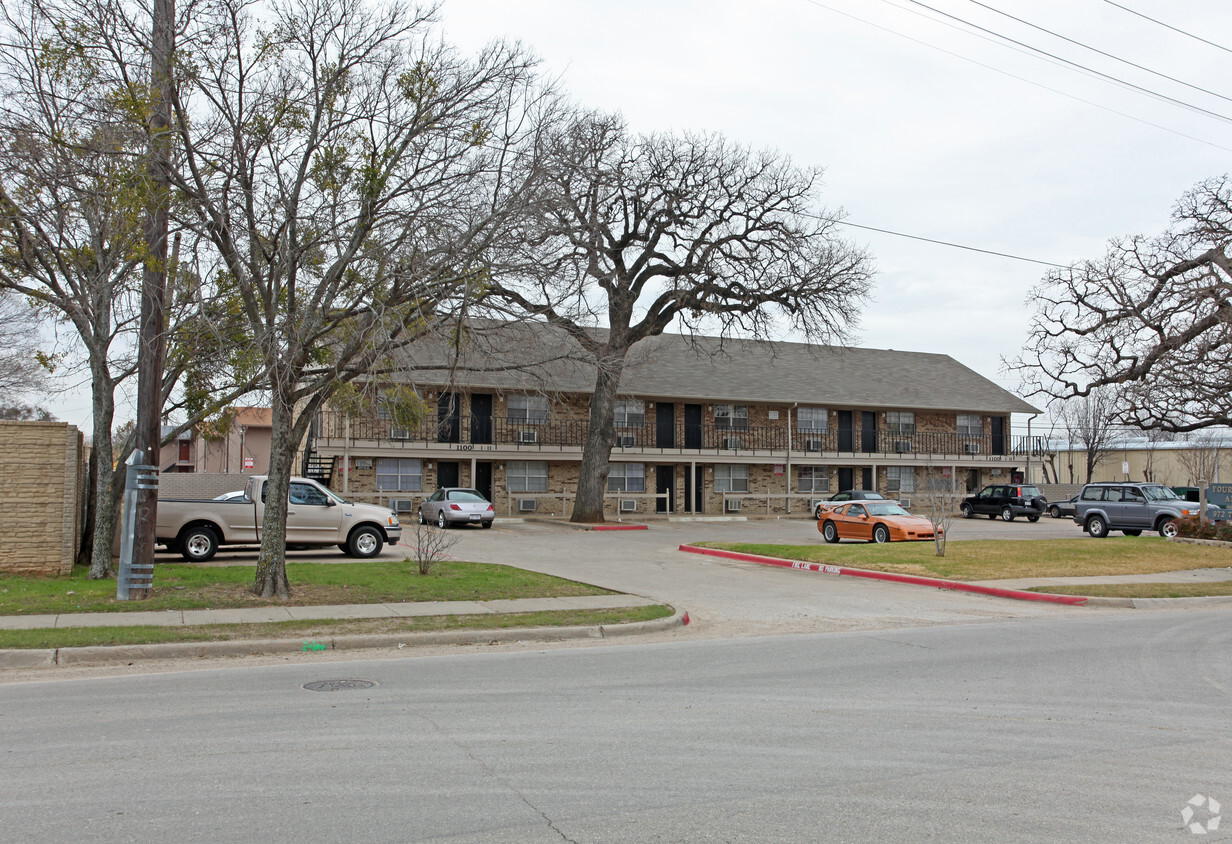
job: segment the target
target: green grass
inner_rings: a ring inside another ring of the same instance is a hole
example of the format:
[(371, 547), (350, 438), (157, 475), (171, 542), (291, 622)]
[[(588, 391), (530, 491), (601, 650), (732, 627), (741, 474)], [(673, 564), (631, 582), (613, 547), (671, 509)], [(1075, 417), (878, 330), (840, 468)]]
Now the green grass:
[(965, 581), (1050, 577), (1098, 576), (1144, 574), (1232, 565), (1232, 549), (1167, 542), (1160, 537), (1113, 537), (1098, 539), (1085, 538), (1058, 540), (948, 542), (945, 557), (937, 557), (933, 542), (870, 544), (829, 544), (791, 545), (735, 543), (697, 543), (702, 546), (810, 562)]
[(242, 640), (303, 638), (307, 643), (324, 643), (336, 636), (362, 634), (390, 634), (450, 630), (482, 630), (541, 627), (609, 625), (649, 620), (670, 616), (674, 610), (665, 606), (640, 607), (597, 610), (583, 610), (466, 616), (439, 616), (410, 619), (367, 619), (292, 621), (270, 623), (163, 627), (152, 626), (0, 630), (0, 649), (24, 649)]
[[(294, 606), (428, 601), (483, 600), (613, 594), (608, 590), (508, 566), (448, 561), (437, 563), (428, 575), (420, 575), (414, 561), (342, 564), (287, 563), (292, 598), (285, 604)], [(82, 612), (117, 612), (260, 607), (271, 603), (252, 594), (254, 566), (198, 566), (176, 563), (159, 563), (155, 565), (153, 596), (143, 601), (117, 601), (115, 580), (88, 580), (86, 568), (76, 568), (70, 577), (42, 578), (10, 575), (0, 577), (0, 615), (56, 614)]]
[(1232, 581), (1203, 583), (1145, 583), (1123, 584), (1090, 584), (1059, 587), (1034, 587), (1026, 591), (1052, 593), (1060, 592), (1069, 595), (1127, 598), (1178, 598), (1224, 596), (1232, 595)]

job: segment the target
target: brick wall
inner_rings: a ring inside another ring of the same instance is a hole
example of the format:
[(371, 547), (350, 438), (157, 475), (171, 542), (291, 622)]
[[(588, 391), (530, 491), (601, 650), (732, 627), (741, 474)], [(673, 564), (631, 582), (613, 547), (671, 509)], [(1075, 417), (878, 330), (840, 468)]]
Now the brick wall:
[(55, 422), (22, 422), (0, 421), (0, 537), (0, 572), (22, 574), (57, 575), (70, 574), (79, 548), (84, 509), (86, 469), (82, 434), (72, 425)]

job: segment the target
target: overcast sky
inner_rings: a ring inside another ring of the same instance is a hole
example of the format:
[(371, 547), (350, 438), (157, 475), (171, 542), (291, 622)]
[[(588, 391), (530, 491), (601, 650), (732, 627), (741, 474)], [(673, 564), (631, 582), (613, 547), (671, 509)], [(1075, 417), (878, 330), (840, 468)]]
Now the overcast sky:
[[(1158, 24), (1102, 0), (926, 0), (928, 7), (908, 0), (696, 0), (446, 0), (440, 14), (443, 36), (470, 53), (497, 38), (523, 41), (542, 58), (544, 67), (583, 106), (621, 112), (637, 132), (714, 131), (754, 148), (779, 148), (801, 165), (824, 167), (824, 203), (857, 224), (1058, 264), (1099, 257), (1113, 236), (1158, 233), (1167, 223), (1171, 206), (1194, 182), (1227, 172), (1232, 149), (1232, 66), (1232, 53), (1168, 29), (1162, 23), (1217, 43), (1232, 45), (1232, 3), (1222, 0), (1116, 0)], [(1048, 269), (1042, 265), (848, 227), (846, 234), (869, 250), (878, 269), (873, 300), (863, 313), (858, 346), (945, 353), (1012, 390), (1018, 381), (1000, 372), (1001, 359), (1019, 353), (1030, 312), (1026, 294)], [(89, 417), (88, 401), (52, 403), (60, 418), (80, 425)], [(1047, 34), (1041, 28), (1212, 93), (1195, 90)], [(1213, 116), (1098, 78), (1096, 71), (1221, 116)], [(1083, 71), (997, 39), (993, 32), (1091, 69)]]

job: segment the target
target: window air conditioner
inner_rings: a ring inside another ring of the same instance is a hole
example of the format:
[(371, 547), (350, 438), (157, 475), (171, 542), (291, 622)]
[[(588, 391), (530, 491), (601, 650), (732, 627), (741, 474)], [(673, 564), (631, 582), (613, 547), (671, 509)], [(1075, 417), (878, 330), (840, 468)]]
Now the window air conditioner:
[(390, 509), (398, 513), (414, 512), (416, 508), (415, 499), (393, 499), (391, 498), (389, 502)]
[(907, 508), (911, 507), (911, 498), (903, 498), (899, 497), (898, 502), (902, 507)]
[(538, 438), (539, 432), (535, 430), (524, 430), (518, 432), (517, 441), (520, 443), (529, 443), (531, 444), (538, 443)]
[(964, 452), (968, 454), (977, 454), (981, 452), (981, 445), (977, 442), (968, 442), (964, 444)]
[(532, 512), (536, 510), (536, 506), (537, 504), (536, 499), (531, 498), (529, 499), (518, 499), (518, 510), (522, 512)]
[(823, 451), (823, 440), (819, 438), (804, 439), (804, 449), (807, 451)]
[(895, 444), (895, 451), (898, 453), (906, 453), (912, 451), (912, 445), (910, 440), (898, 440)]
[(725, 450), (739, 450), (742, 446), (740, 438), (735, 436), (722, 437), (721, 448)]
[(637, 444), (637, 437), (634, 435), (619, 435), (617, 439), (619, 447), (635, 447)]
[(620, 500), (620, 512), (635, 512), (637, 508), (637, 500)]
[(725, 502), (725, 510), (728, 512), (741, 512), (742, 499), (727, 499)]

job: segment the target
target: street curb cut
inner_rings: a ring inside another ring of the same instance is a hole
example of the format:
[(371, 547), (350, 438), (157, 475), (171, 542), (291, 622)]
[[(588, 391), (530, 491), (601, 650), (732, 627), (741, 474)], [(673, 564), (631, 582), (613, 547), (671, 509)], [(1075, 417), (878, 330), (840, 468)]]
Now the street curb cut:
[(589, 530), (594, 531), (621, 531), (648, 530), (648, 526), (644, 524), (638, 525), (595, 525), (590, 527)]
[(340, 636), (321, 642), (311, 639), (278, 639), (169, 643), (138, 645), (77, 647), (27, 650), (23, 649), (0, 650), (0, 668), (21, 668), (92, 664), (103, 662), (129, 662), (148, 659), (197, 658), (304, 652), (323, 652), (378, 648), (401, 648), (414, 646), (529, 641), (547, 642), (589, 638), (602, 639), (656, 632), (684, 626), (684, 611), (677, 609), (671, 617), (617, 625), (497, 629), (481, 629)]
[[(1075, 606), (1083, 606), (1091, 603), (1092, 599), (1085, 596), (1073, 596), (1050, 594), (983, 586), (956, 581), (850, 568), (825, 564), (809, 563), (682, 544), (678, 549), (683, 552), (717, 556), (736, 560), (821, 573), (857, 577), (931, 587), (941, 589), (969, 592), (1019, 600), (1053, 603)], [(1133, 607), (1131, 599), (1104, 598), (1100, 605), (1125, 606)], [(1105, 605), (1105, 601), (1127, 602)]]

